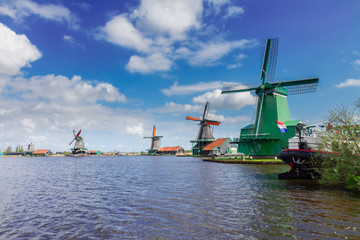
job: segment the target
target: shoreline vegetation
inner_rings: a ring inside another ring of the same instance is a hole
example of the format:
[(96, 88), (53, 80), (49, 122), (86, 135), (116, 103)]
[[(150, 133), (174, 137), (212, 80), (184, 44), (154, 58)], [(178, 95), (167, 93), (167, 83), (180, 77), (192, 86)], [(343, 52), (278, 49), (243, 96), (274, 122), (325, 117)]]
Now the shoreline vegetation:
[(322, 136), (319, 145), (319, 149), (336, 153), (319, 161), (312, 160), (312, 167), (318, 177), (313, 177), (319, 180), (319, 183), (325, 186), (334, 187), (339, 187), (348, 190), (360, 192), (360, 109), (360, 98), (358, 98), (356, 102), (350, 107), (343, 104), (338, 105), (334, 110), (330, 110), (324, 119), (331, 124), (331, 128)]

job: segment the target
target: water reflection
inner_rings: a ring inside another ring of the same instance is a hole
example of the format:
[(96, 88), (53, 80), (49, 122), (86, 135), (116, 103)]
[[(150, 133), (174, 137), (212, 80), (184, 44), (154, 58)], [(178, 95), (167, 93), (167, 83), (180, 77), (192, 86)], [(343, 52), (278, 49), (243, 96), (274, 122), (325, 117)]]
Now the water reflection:
[(215, 239), (360, 239), (360, 205), (359, 197), (339, 190), (324, 189), (310, 181), (277, 180), (277, 173), (286, 171), (287, 166), (270, 166), (230, 165), (204, 162), (197, 158), (153, 157), (92, 157), (88, 158), (0, 158), (0, 238), (7, 239), (36, 238), (45, 239)]

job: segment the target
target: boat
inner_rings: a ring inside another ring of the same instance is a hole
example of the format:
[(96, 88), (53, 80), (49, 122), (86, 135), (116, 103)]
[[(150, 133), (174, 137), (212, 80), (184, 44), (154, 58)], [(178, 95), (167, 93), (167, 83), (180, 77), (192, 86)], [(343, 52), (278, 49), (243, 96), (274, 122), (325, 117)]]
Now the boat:
[[(297, 134), (295, 137), (289, 139), (287, 149), (283, 149), (276, 156), (290, 166), (290, 171), (283, 173), (278, 174), (278, 179), (309, 179), (316, 175), (316, 173), (313, 169), (313, 165), (319, 163), (323, 158), (327, 157), (333, 153), (318, 150), (319, 136), (323, 130), (315, 132), (312, 131), (315, 127), (314, 125), (306, 126), (302, 123), (300, 123), (296, 126)], [(321, 126), (323, 128), (325, 127)]]

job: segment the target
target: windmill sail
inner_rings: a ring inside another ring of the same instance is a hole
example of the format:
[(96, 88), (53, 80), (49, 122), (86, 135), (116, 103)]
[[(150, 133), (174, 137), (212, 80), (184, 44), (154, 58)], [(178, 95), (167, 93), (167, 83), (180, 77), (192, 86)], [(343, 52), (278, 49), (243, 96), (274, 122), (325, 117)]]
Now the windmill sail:
[(186, 120), (199, 121), (200, 123), (200, 128), (197, 136), (197, 140), (206, 139), (215, 139), (213, 135), (212, 130), (210, 125), (217, 126), (221, 125), (219, 121), (207, 119), (210, 103), (208, 102), (206, 102), (202, 118), (192, 117), (188, 116), (187, 115)]
[(87, 153), (87, 148), (86, 150), (85, 145), (82, 137), (80, 135), (81, 131), (80, 129), (78, 133), (77, 134), (75, 130), (73, 130), (74, 138), (70, 143), (69, 145), (71, 145), (75, 140), (75, 144), (73, 150), (72, 148), (72, 153), (75, 154), (80, 154)]
[(149, 148), (148, 150), (148, 154), (153, 155), (151, 154), (156, 154), (156, 153), (160, 148), (161, 144), (160, 143), (160, 139), (164, 136), (156, 136), (156, 127), (154, 124), (153, 129), (152, 136), (150, 137), (144, 137), (144, 139), (146, 138), (150, 138), (151, 140), (150, 150)]

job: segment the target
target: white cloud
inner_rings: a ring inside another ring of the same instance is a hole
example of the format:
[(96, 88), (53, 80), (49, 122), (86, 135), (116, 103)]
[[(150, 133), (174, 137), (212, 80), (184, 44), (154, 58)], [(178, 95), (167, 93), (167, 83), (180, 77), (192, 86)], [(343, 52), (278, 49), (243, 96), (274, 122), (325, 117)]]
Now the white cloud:
[(131, 72), (150, 73), (156, 71), (166, 71), (170, 70), (172, 65), (172, 61), (165, 57), (161, 54), (160, 53), (156, 53), (146, 57), (132, 56), (131, 57), (126, 67)]
[[(210, 66), (218, 63), (219, 60), (235, 49), (240, 49), (249, 48), (257, 45), (257, 41), (244, 39), (230, 42), (223, 39), (221, 34), (217, 34), (216, 40), (204, 43), (199, 39), (203, 39), (204, 34), (213, 37), (214, 30), (210, 31), (208, 29), (218, 29), (213, 25), (202, 24), (202, 17), (207, 14), (204, 10), (205, 6), (209, 8), (221, 8), (231, 2), (224, 0), (213, 0), (204, 5), (202, 0), (185, 0), (181, 1), (161, 0), (141, 0), (140, 5), (131, 12), (118, 15), (109, 20), (101, 30), (100, 37), (114, 44), (135, 50), (141, 54), (132, 55), (127, 64), (127, 69), (132, 72), (151, 73), (170, 70), (175, 61), (184, 59), (194, 66)], [(238, 7), (230, 7), (228, 11), (229, 17), (240, 14), (242, 8)], [(155, 57), (156, 62), (162, 63), (165, 65), (154, 64), (153, 61)]]
[(360, 59), (358, 59), (354, 61), (353, 64), (356, 66), (360, 66)]
[(61, 5), (47, 4), (39, 4), (35, 2), (28, 0), (13, 0), (11, 1), (3, 2), (0, 6), (0, 14), (8, 16), (17, 21), (23, 21), (23, 19), (32, 15), (36, 15), (43, 18), (59, 22), (66, 22), (73, 27), (77, 27), (77, 19), (71, 14), (70, 10)]
[(238, 110), (242, 108), (247, 105), (252, 105), (255, 103), (256, 97), (251, 94), (252, 93), (247, 92), (241, 93), (221, 94), (221, 89), (217, 89), (215, 90), (193, 98), (192, 102), (199, 104), (205, 104), (208, 100), (211, 104), (211, 108), (214, 110)]
[(43, 100), (65, 104), (76, 104), (95, 103), (99, 101), (116, 102), (126, 102), (126, 97), (117, 90), (113, 85), (106, 83), (91, 83), (91, 82), (82, 80), (80, 76), (75, 76), (70, 79), (63, 76), (45, 75), (47, 76), (35, 76), (29, 79), (25, 79), (21, 77), (11, 79), (7, 84), (7, 88), (10, 88), (10, 91), (25, 100), (35, 100), (39, 101)]
[(168, 89), (163, 89), (161, 90), (164, 94), (168, 96), (177, 95), (185, 95), (192, 94), (198, 92), (202, 92), (215, 89), (220, 88), (222, 87), (223, 83), (219, 81), (214, 81), (216, 82), (200, 82), (196, 84), (190, 85), (180, 85), (176, 82)]
[(227, 65), (227, 69), (234, 69), (239, 68), (243, 66), (242, 63), (234, 63), (236, 64), (231, 64)]
[(106, 36), (105, 35), (106, 40), (113, 43), (124, 47), (131, 48), (135, 49), (141, 52), (147, 52), (151, 44), (153, 43), (151, 39), (145, 38), (140, 31), (133, 26), (133, 25), (125, 15), (119, 15), (114, 17), (111, 21), (107, 22), (103, 30)]
[(204, 44), (202, 44), (199, 50), (195, 51), (191, 57), (189, 58), (190, 64), (195, 65), (212, 65), (216, 63), (216, 61), (217, 61), (226, 55), (231, 51), (235, 49), (239, 49), (250, 48), (257, 45), (258, 44), (256, 40), (250, 40), (242, 39), (244, 40), (229, 42), (219, 42)]
[(143, 136), (144, 134), (144, 129), (142, 124), (134, 124), (136, 125), (131, 125), (126, 127), (126, 129), (129, 134), (133, 134)]
[(85, 49), (85, 48), (84, 44), (82, 44), (75, 40), (73, 36), (69, 35), (64, 35), (63, 40), (68, 43), (72, 46), (76, 46), (81, 48), (84, 49)]
[(227, 12), (225, 16), (224, 17), (225, 19), (230, 18), (232, 18), (240, 15), (244, 13), (245, 12), (243, 8), (241, 7), (235, 6), (231, 6), (227, 8)]
[(1, 23), (0, 24), (0, 43), (1, 41), (0, 50), (0, 74), (15, 75), (19, 73), (21, 68), (26, 66), (30, 66), (30, 62), (35, 61), (41, 57), (41, 53), (28, 39), (25, 35), (19, 35), (14, 32), (9, 28)]
[(155, 33), (163, 35), (169, 35), (171, 40), (184, 39), (187, 31), (193, 28), (198, 29), (200, 26), (200, 19), (203, 8), (202, 0), (184, 0), (180, 1), (164, 0), (142, 0), (140, 7), (133, 12), (132, 16), (134, 19), (135, 17), (140, 29), (151, 29)]
[(223, 116), (225, 115), (218, 114), (220, 115), (210, 112), (208, 114), (208, 119), (220, 121), (222, 123), (237, 123), (245, 121), (249, 121), (249, 117), (248, 116), (244, 116), (228, 117)]
[[(19, 77), (13, 78), (0, 75), (0, 81), (3, 87), (0, 92), (0, 114), (1, 122), (0, 129), (1, 133), (0, 140), (4, 149), (9, 145), (15, 146), (21, 144), (25, 146), (31, 142), (38, 148), (48, 148), (54, 151), (62, 151), (70, 149), (69, 143), (72, 139), (72, 129), (81, 129), (87, 147), (102, 150), (110, 150), (119, 145), (126, 146), (127, 150), (146, 149), (140, 143), (133, 148), (132, 143), (139, 141), (140, 137), (145, 126), (152, 123), (153, 115), (139, 110), (127, 108), (121, 108), (121, 103), (125, 103), (126, 97), (110, 84), (86, 81), (77, 75), (70, 79), (62, 76), (46, 75), (48, 76), (36, 76), (29, 79)], [(117, 108), (106, 107), (106, 102), (114, 102), (119, 104)], [(103, 149), (98, 148), (103, 145)]]
[(203, 110), (203, 106), (201, 105), (181, 104), (180, 104), (172, 102), (167, 102), (165, 105), (165, 106), (150, 110), (151, 112), (162, 113), (182, 113), (197, 112), (201, 111), (202, 108)]
[(360, 79), (347, 79), (346, 81), (336, 85), (336, 87), (340, 88), (347, 87), (356, 86), (360, 86)]

